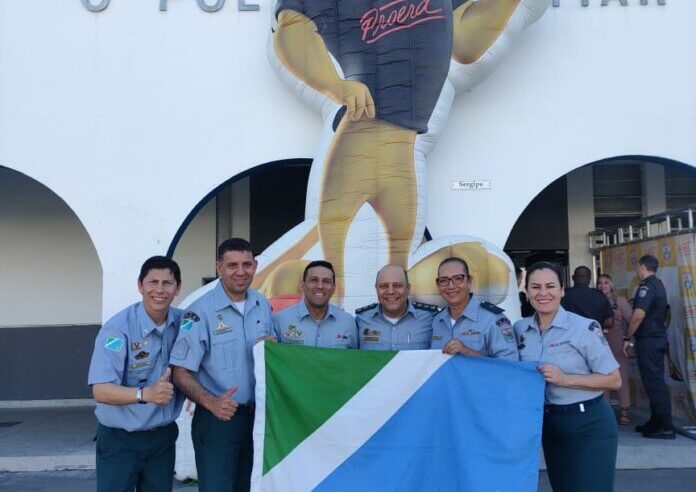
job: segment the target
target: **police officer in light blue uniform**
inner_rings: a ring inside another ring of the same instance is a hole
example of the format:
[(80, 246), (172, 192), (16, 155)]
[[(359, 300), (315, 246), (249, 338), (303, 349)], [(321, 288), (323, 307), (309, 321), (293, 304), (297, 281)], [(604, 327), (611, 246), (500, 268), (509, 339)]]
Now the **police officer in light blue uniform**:
[(248, 241), (232, 237), (219, 245), (216, 267), (220, 280), (215, 287), (192, 304), (183, 315), (179, 335), (172, 351), (171, 363), (174, 367), (174, 382), (189, 398), (197, 404), (192, 422), (192, 437), (201, 492), (225, 490), (248, 491), (249, 487), (253, 452), (252, 436), (254, 405), (253, 345), (260, 339), (272, 339), (272, 323), (270, 306), (262, 295), (249, 287), (253, 279), (257, 264)]
[(439, 312), (434, 318), (431, 348), (442, 349), (444, 353), (453, 354), (460, 353), (465, 355), (495, 357), (516, 361), (519, 359), (515, 338), (510, 322), (503, 314), (504, 310), (489, 302), (481, 302), (479, 298), (470, 292), (472, 279), (466, 261), (457, 257), (450, 257), (440, 262), (436, 284), (440, 294), (447, 303), (447, 308)]
[(319, 260), (310, 262), (305, 268), (301, 285), (303, 296), (300, 302), (281, 311), (273, 316), (274, 330), (279, 340), (283, 343), (326, 348), (358, 348), (357, 328), (354, 318), (329, 302), (336, 290), (334, 269), (331, 263)]
[(564, 293), (560, 270), (556, 265), (546, 262), (538, 262), (527, 269), (526, 289), (536, 314), (516, 322), (514, 326), (521, 361), (540, 362), (539, 370), (546, 382), (544, 418), (542, 440), (549, 478), (554, 492), (574, 492), (578, 491), (613, 492), (618, 430), (613, 413), (602, 391), (619, 389), (621, 382), (618, 367), (598, 322), (566, 311), (560, 304)]
[(98, 492), (117, 491), (172, 491), (175, 459), (175, 446), (178, 430), (175, 421), (181, 410), (184, 397), (170, 382), (169, 356), (178, 333), (181, 311), (170, 306), (181, 287), (181, 274), (177, 263), (166, 257), (156, 256), (147, 260), (142, 266), (138, 281), (138, 288), (143, 300), (118, 313), (104, 324), (97, 336), (89, 370), (88, 381), (97, 404), (95, 412), (98, 420), (96, 454), (97, 488)]
[(406, 271), (400, 265), (387, 265), (378, 272), (375, 286), (379, 303), (366, 306), (356, 310), (358, 331), (360, 339), (360, 350), (410, 350), (429, 349), (432, 335), (432, 323), (433, 317), (438, 310), (437, 306), (421, 303), (412, 303), (407, 299), (411, 289)]

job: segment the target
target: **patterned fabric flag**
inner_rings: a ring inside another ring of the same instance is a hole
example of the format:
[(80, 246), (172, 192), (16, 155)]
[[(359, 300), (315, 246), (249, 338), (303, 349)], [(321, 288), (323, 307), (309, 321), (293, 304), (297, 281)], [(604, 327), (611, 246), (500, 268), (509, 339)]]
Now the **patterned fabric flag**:
[(544, 393), (544, 382), (533, 364), (471, 357), (442, 355), (439, 351), (363, 351), (323, 349), (268, 343), (255, 346), (256, 402), (257, 406), (254, 434), (255, 455), (251, 491), (297, 492), (306, 491), (440, 491), (533, 492), (537, 489)]

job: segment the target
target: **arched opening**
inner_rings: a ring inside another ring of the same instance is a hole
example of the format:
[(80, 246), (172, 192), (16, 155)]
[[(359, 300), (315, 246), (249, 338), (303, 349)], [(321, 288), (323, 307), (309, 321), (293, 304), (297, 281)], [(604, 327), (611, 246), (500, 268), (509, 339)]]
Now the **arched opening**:
[[(561, 264), (568, 278), (576, 266), (585, 265), (597, 272), (612, 275), (614, 294), (630, 301), (635, 295), (640, 279), (636, 273), (638, 258), (644, 255), (656, 256), (659, 263), (657, 274), (665, 288), (671, 315), (664, 320), (669, 344), (668, 374), (666, 379), (670, 388), (673, 417), (696, 422), (696, 364), (694, 358), (696, 343), (693, 299), (696, 295), (693, 279), (696, 275), (696, 167), (669, 159), (645, 156), (622, 156), (599, 161), (580, 167), (557, 179), (536, 196), (518, 219), (509, 236), (505, 249), (518, 267), (525, 267), (538, 260), (547, 260)], [(640, 380), (635, 359), (627, 359), (631, 403), (647, 409), (648, 399)], [(606, 336), (618, 361), (622, 335), (619, 331), (616, 343), (611, 343), (615, 332), (611, 331)]]
[(517, 267), (525, 267), (540, 259), (558, 263), (568, 272), (578, 265), (592, 263), (587, 234), (593, 230), (611, 226), (674, 209), (682, 208), (696, 203), (696, 168), (687, 164), (664, 158), (648, 156), (618, 156), (586, 164), (554, 180), (533, 199), (518, 218), (508, 237), (504, 248)]
[(181, 265), (183, 285), (181, 299), (216, 277), (214, 264), (217, 245), (226, 238), (236, 236), (250, 239), (255, 254), (259, 254), (284, 233), (303, 220), (305, 215), (305, 201), (311, 159), (289, 159), (259, 165), (232, 177), (207, 194), (191, 212), (179, 229), (167, 253)]
[(85, 383), (95, 336), (101, 321), (102, 289), (102, 270), (96, 250), (85, 228), (66, 202), (44, 185), (22, 173), (0, 166), (0, 279), (0, 297), (3, 308), (0, 323), (0, 401), (13, 401), (90, 398), (90, 391)]

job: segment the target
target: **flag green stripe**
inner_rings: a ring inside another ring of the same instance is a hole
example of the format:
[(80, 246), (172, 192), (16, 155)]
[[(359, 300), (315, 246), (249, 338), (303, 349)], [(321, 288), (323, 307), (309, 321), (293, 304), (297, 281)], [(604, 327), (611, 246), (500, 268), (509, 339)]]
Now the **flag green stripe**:
[[(265, 407), (266, 411), (263, 466), (263, 476), (326, 421), (349, 400), (395, 356), (397, 352), (387, 351), (358, 352), (351, 350), (320, 349), (279, 344), (265, 343), (266, 384)], [(286, 417), (293, 414), (293, 418)]]

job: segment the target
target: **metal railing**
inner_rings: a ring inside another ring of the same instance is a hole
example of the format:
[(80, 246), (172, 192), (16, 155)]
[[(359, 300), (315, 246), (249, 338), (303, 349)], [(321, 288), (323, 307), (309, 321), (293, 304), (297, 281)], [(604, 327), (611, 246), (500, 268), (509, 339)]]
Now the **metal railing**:
[(678, 209), (630, 221), (615, 226), (593, 230), (588, 234), (589, 248), (592, 253), (610, 247), (647, 239), (679, 234), (686, 232), (695, 232), (696, 204), (684, 209)]

